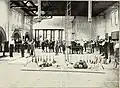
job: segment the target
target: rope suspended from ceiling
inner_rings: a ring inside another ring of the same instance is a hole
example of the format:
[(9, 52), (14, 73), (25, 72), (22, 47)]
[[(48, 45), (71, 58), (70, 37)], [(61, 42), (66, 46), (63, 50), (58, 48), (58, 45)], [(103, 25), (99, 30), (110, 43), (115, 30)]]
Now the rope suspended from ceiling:
[(41, 0), (38, 0), (38, 22), (41, 22), (42, 18), (41, 20)]

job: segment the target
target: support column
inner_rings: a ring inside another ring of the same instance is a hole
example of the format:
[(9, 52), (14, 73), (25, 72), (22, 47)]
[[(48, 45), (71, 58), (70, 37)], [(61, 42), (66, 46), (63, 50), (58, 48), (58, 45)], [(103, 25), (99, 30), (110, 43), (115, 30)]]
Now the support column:
[(42, 18), (41, 20), (41, 0), (38, 0), (38, 22), (41, 22)]
[(36, 40), (36, 29), (35, 31), (35, 42)]
[(43, 32), (43, 42), (44, 40), (44, 35), (45, 37), (44, 33), (44, 29)]
[(53, 32), (53, 40), (55, 40), (55, 29)]
[(60, 39), (60, 30), (58, 30), (58, 39)]
[[(119, 56), (120, 54), (120, 0), (118, 3), (118, 14), (119, 26)], [(119, 63), (120, 61), (120, 55), (119, 57)], [(119, 68), (119, 73), (120, 71), (120, 66)], [(120, 79), (120, 74), (119, 77)], [(119, 87), (120, 88), (120, 84)]]
[(88, 2), (88, 17), (89, 29), (89, 36), (91, 37), (89, 37), (91, 41), (92, 37), (92, 1), (90, 0)]
[[(20, 26), (22, 26), (21, 35), (21, 39), (23, 39), (23, 38), (24, 34), (23, 36), (24, 32), (23, 31), (25, 27), (25, 15), (24, 17), (25, 13), (24, 11), (22, 15), (22, 20), (21, 21), (22, 25)], [(31, 29), (31, 28), (30, 27), (30, 29)], [(33, 34), (33, 31), (32, 32)]]
[[(120, 38), (120, 0), (118, 4), (118, 20), (119, 20), (119, 38)], [(120, 42), (120, 39), (119, 39), (119, 42)], [(120, 49), (119, 50), (120, 50)], [(119, 52), (120, 53), (120, 52)], [(120, 55), (120, 54), (119, 55)]]
[(30, 39), (33, 39), (33, 17), (31, 15), (30, 22)]
[(61, 30), (61, 40), (63, 40), (63, 30)]
[(39, 29), (38, 31), (38, 41), (39, 39)]
[(50, 40), (52, 40), (52, 29), (50, 35)]
[(11, 32), (9, 32), (10, 26), (10, 21), (9, 23), (10, 19), (10, 0), (7, 1), (8, 7), (8, 26), (7, 24), (8, 28), (8, 34), (7, 38), (8, 36), (7, 40), (10, 41), (9, 33)]
[(59, 30), (60, 32), (60, 41), (61, 39), (61, 30)]
[(46, 30), (46, 39), (47, 37), (47, 28)]
[[(118, 7), (118, 14), (119, 26), (119, 49), (120, 47), (120, 2), (119, 0)], [(120, 54), (120, 48), (119, 50), (119, 56)], [(119, 63), (120, 61), (120, 55), (119, 57)], [(119, 70), (120, 72), (120, 67)], [(120, 87), (120, 86), (119, 85), (119, 87)]]
[(68, 35), (70, 28), (71, 30), (71, 18), (70, 20), (71, 14), (71, 1), (67, 0), (66, 10), (65, 23), (65, 39), (66, 47), (65, 58), (65, 62), (68, 61), (66, 62), (70, 62), (69, 51), (68, 44), (69, 46), (69, 39), (68, 41), (69, 37), (68, 36), (70, 35)]

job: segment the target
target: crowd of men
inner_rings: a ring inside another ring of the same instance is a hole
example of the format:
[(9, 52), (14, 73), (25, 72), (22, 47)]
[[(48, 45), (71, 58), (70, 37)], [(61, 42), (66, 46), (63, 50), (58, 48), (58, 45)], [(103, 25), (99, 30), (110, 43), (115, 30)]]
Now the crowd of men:
[(13, 53), (16, 52), (21, 53), (21, 57), (24, 57), (25, 51), (26, 49), (27, 51), (27, 52), (30, 56), (33, 55), (34, 49), (34, 40), (32, 39), (31, 41), (27, 39), (23, 41), (21, 39), (17, 39), (15, 40), (13, 39), (10, 41), (9, 48), (10, 57), (13, 57)]
[[(116, 58), (116, 62), (119, 62), (119, 41), (117, 40), (118, 41), (114, 41), (111, 39), (101, 39), (94, 41), (95, 40), (87, 41), (83, 41), (79, 43), (78, 43), (75, 41), (71, 41), (71, 44), (70, 45), (66, 47), (66, 45), (65, 41), (59, 40), (53, 41), (55, 40), (50, 40), (46, 39), (43, 41), (39, 42), (34, 39), (30, 40), (29, 39), (25, 39), (24, 41), (20, 39), (12, 39), (9, 43), (9, 47), (8, 47), (9, 49), (10, 57), (13, 57), (13, 53), (16, 52), (21, 53), (21, 57), (24, 57), (25, 50), (27, 50), (27, 52), (29, 55), (30, 56), (35, 54), (34, 49), (35, 51), (35, 47), (36, 48), (42, 49), (42, 52), (47, 52), (49, 53), (54, 52), (57, 56), (59, 52), (60, 53), (66, 54), (65, 53), (66, 48), (69, 48), (70, 52), (73, 54), (75, 53), (80, 54), (84, 54), (85, 52), (88, 53), (94, 53), (95, 51), (99, 51), (99, 54), (105, 58), (106, 60), (109, 59), (109, 56), (114, 56)], [(5, 48), (2, 49), (4, 49), (3, 51), (3, 55), (5, 55)], [(4, 47), (6, 46), (3, 43)]]
[(41, 42), (37, 41), (35, 42), (35, 46), (36, 48), (40, 48), (41, 46), (42, 52), (50, 52), (48, 53), (55, 52), (57, 56), (59, 52), (62, 53), (62, 51), (64, 55), (65, 53), (65, 48), (66, 44), (65, 46), (65, 41), (59, 40), (55, 40), (57, 41), (51, 40), (46, 39), (40, 43)]
[[(35, 41), (35, 39), (30, 40), (28, 39), (23, 40), (19, 39), (11, 39), (11, 41), (9, 43), (9, 53), (10, 57), (13, 57), (13, 53), (16, 52), (21, 53), (21, 57), (22, 57), (26, 56), (24, 55), (26, 50), (28, 51), (26, 52), (30, 55), (28, 56), (34, 56), (35, 54), (35, 48), (42, 49), (42, 52), (47, 52), (49, 53), (54, 52), (57, 56), (59, 52), (65, 54), (65, 42), (63, 41), (56, 40), (58, 41), (47, 40), (47, 39), (41, 42), (40, 45), (36, 42), (38, 41)], [(3, 49), (3, 55), (5, 55), (5, 51)]]
[(111, 60), (111, 57), (114, 57), (115, 59), (115, 61), (118, 65), (119, 63), (119, 41), (118, 40), (106, 39), (99, 39), (101, 40), (94, 41), (92, 40), (84, 43), (84, 48), (86, 52), (87, 48), (89, 48), (92, 54), (93, 53), (94, 53), (95, 50), (100, 52), (98, 53), (105, 58), (104, 59), (107, 61), (109, 61), (110, 64)]

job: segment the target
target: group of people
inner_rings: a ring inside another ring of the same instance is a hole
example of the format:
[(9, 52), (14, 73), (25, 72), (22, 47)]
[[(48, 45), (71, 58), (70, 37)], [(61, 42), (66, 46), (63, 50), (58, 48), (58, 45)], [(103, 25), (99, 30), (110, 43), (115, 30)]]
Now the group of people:
[(86, 53), (84, 52), (91, 53), (95, 53), (93, 52), (98, 51), (101, 56), (103, 56), (106, 61), (109, 60), (109, 57), (114, 56), (117, 63), (119, 61), (118, 57), (119, 59), (119, 41), (118, 40), (106, 39), (100, 39), (98, 40), (93, 40), (87, 41), (83, 41), (80, 43), (75, 42), (77, 41), (72, 41), (71, 43), (71, 47), (70, 47), (72, 50), (72, 54), (75, 52), (73, 51), (77, 52), (78, 55), (80, 51), (82, 55), (84, 53)]
[[(23, 42), (21, 39), (11, 39), (13, 40), (9, 41), (9, 49), (10, 57), (13, 57), (13, 53), (16, 52), (21, 53), (21, 57), (24, 57), (25, 51), (26, 49), (29, 56), (33, 56), (35, 54), (34, 49), (38, 47), (38, 48), (42, 49), (42, 52), (49, 52), (49, 53), (53, 52), (57, 55), (62, 52), (64, 55), (67, 47), (68, 48), (73, 51), (71, 52), (73, 53), (77, 51), (77, 53), (79, 53), (84, 54), (82, 53), (90, 51), (88, 52), (93, 53), (96, 51), (99, 51), (99, 54), (105, 58), (106, 60), (109, 59), (109, 56), (114, 56), (115, 58), (116, 63), (120, 62), (119, 61), (119, 41), (117, 40), (118, 41), (114, 41), (111, 39), (101, 39), (94, 41), (95, 40), (88, 41), (84, 41), (81, 43), (77, 43), (74, 41), (72, 41), (70, 46), (66, 47), (66, 45), (65, 41), (59, 40), (53, 41), (55, 40), (51, 40), (45, 39), (46, 40), (42, 41), (40, 47), (36, 46), (36, 40), (32, 39), (31, 41), (27, 39), (26, 38)], [(5, 55), (5, 52), (3, 52), (3, 55)], [(2, 50), (5, 51), (7, 50)]]
[[(48, 53), (54, 52), (56, 53), (57, 56), (59, 52), (62, 53), (62, 51), (64, 55), (65, 53), (65, 42), (61, 40), (55, 40), (57, 41), (52, 40), (54, 41), (46, 39), (45, 40), (41, 42), (41, 44), (38, 48), (41, 46), (42, 52), (50, 52)], [(36, 47), (37, 47), (37, 46), (36, 45)]]
[[(35, 48), (38, 48), (42, 49), (42, 52), (50, 52), (48, 53), (54, 52), (57, 56), (59, 52), (60, 53), (61, 53), (65, 54), (66, 46), (65, 45), (65, 41), (57, 40), (56, 41), (48, 40), (47, 39), (41, 42), (41, 45), (39, 46), (40, 47), (36, 46), (36, 42), (35, 39), (30, 40), (28, 39), (21, 40), (20, 38), (18, 39), (11, 39), (11, 41), (9, 41), (8, 48), (9, 56), (12, 57), (13, 57), (14, 54), (12, 53), (16, 52), (21, 53), (21, 57), (24, 57), (25, 56), (25, 52), (27, 49), (27, 54), (29, 54), (29, 56), (34, 56), (35, 54)], [(5, 55), (5, 50), (1, 50), (3, 51), (3, 55)]]
[(84, 48), (86, 52), (86, 48), (89, 47), (90, 47), (91, 51), (91, 53), (94, 53), (95, 50), (100, 52), (98, 53), (102, 56), (104, 56), (104, 58), (107, 62), (108, 59), (110, 63), (111, 61), (111, 57), (112, 55), (115, 59), (116, 63), (120, 62), (119, 61), (119, 41), (118, 40), (106, 39), (100, 39), (96, 41), (90, 40), (92, 41), (86, 42), (84, 44)]
[(15, 39), (17, 40), (12, 39), (9, 44), (9, 49), (10, 57), (13, 57), (13, 53), (16, 52), (21, 53), (21, 57), (24, 57), (25, 55), (25, 50), (27, 50), (27, 52), (30, 56), (33, 55), (34, 49), (34, 40), (31, 41), (27, 39), (24, 41), (23, 41), (20, 39)]

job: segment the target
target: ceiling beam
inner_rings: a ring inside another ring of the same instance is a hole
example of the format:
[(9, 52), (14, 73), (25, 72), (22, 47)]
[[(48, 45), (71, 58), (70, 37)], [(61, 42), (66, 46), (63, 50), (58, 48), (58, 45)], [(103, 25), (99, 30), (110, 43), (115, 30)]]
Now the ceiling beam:
[(11, 5), (11, 8), (16, 7), (21, 8), (19, 7), (24, 8), (36, 9), (34, 8), (36, 7), (29, 6), (25, 7), (27, 6), (16, 6), (12, 5), (14, 6)]
[(10, 4), (10, 7), (13, 3), (12, 1)]
[(33, 13), (33, 15), (37, 15), (26, 5), (28, 4), (25, 4), (22, 0), (21, 2), (28, 10), (29, 11)]

